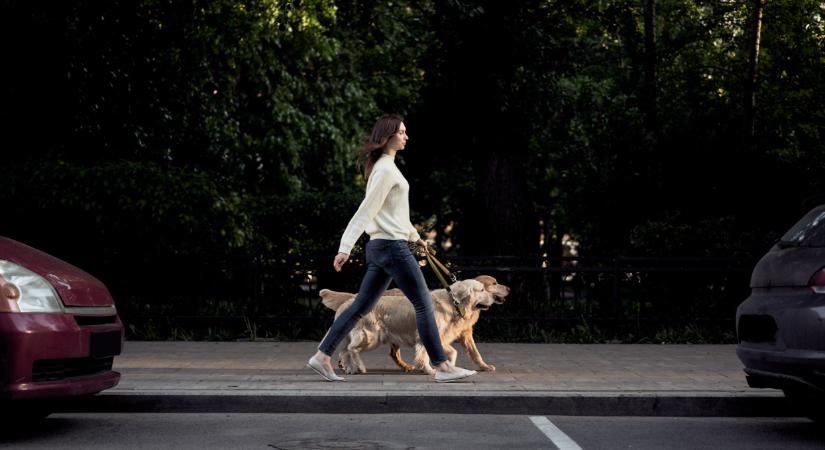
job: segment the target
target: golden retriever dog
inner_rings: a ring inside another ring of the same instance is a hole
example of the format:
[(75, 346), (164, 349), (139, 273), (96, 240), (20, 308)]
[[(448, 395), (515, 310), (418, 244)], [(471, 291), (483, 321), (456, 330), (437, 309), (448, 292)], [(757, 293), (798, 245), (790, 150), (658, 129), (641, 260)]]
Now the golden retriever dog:
[[(475, 317), (471, 317), (463, 322), (464, 327), (458, 335), (457, 340), (463, 345), (471, 359), (472, 359), (479, 369), (487, 371), (495, 371), (495, 366), (491, 365), (485, 363), (478, 350), (474, 338), (473, 329), (480, 315), (480, 312), (476, 312)], [(481, 282), (484, 286), (485, 290), (493, 295), (495, 304), (503, 304), (510, 291), (509, 287), (499, 284), (494, 277), (487, 275), (482, 275), (474, 278), (477, 281)], [(407, 372), (413, 371), (415, 367), (409, 364), (401, 358), (399, 346), (392, 344), (390, 356), (396, 364)], [(396, 288), (386, 292), (403, 296), (403, 292)], [(452, 363), (455, 364), (455, 359), (451, 358)]]
[[(339, 354), (339, 365), (348, 373), (367, 373), (360, 356), (361, 352), (371, 350), (383, 343), (391, 343), (390, 356), (397, 365), (408, 372), (418, 369), (431, 374), (434, 372), (425, 349), (418, 340), (414, 308), (398, 289), (386, 291), (373, 311), (360, 320), (344, 341), (343, 349)], [(494, 371), (495, 367), (484, 362), (476, 346), (473, 336), (473, 327), (478, 320), (481, 311), (488, 309), (494, 303), (502, 304), (509, 293), (509, 288), (500, 284), (492, 277), (484, 275), (472, 280), (465, 280), (454, 283), (451, 287), (454, 295), (465, 306), (465, 317), (458, 317), (445, 288), (431, 291), (434, 302), (435, 317), (442, 343), (449, 359), (455, 364), (457, 352), (450, 344), (457, 340), (465, 347), (469, 355), (481, 370)], [(356, 294), (323, 289), (320, 293), (324, 305), (336, 311), (336, 317), (353, 303)], [(408, 364), (399, 356), (402, 343), (415, 348), (415, 365)]]

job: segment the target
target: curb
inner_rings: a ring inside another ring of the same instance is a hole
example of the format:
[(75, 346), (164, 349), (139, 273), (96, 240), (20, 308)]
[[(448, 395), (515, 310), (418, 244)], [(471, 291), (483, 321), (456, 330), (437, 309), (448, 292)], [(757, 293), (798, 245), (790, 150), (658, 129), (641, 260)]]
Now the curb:
[(55, 412), (170, 413), (246, 413), (379, 414), (404, 413), (477, 414), (591, 416), (696, 417), (785, 417), (796, 416), (782, 396), (671, 395), (665, 394), (627, 395), (582, 394), (570, 395), (448, 395), (417, 394), (405, 395), (378, 393), (363, 395), (262, 395), (164, 394), (118, 393), (99, 395), (82, 399), (67, 400), (56, 405)]

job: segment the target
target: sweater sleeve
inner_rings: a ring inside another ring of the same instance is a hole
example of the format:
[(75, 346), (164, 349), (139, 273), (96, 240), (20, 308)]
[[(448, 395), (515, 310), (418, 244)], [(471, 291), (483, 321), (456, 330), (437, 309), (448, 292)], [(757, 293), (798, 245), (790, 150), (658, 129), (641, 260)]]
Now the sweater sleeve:
[(419, 240), (421, 238), (417, 229), (410, 223), (410, 233), (408, 239), (408, 241), (415, 242)]
[(341, 239), (339, 249), (339, 253), (350, 254), (352, 248), (368, 225), (377, 214), (385, 201), (389, 192), (395, 183), (390, 173), (382, 170), (371, 174), (364, 199), (356, 212), (350, 221)]

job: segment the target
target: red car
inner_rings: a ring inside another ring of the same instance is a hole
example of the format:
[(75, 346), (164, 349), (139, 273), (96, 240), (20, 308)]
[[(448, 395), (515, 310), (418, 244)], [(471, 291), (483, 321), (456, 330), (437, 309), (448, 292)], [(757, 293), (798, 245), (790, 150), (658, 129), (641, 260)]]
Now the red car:
[(63, 261), (31, 247), (7, 238), (0, 237), (0, 402), (68, 397), (96, 393), (115, 386), (120, 381), (120, 373), (111, 370), (114, 356), (120, 354), (124, 338), (122, 322), (117, 314), (112, 296), (101, 282), (85, 272)]

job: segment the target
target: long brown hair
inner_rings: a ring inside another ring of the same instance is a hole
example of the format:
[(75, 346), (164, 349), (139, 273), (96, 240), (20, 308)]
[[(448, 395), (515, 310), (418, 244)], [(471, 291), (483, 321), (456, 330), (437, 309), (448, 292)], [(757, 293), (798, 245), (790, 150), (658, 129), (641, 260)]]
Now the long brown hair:
[(369, 178), (374, 165), (381, 155), (384, 148), (390, 139), (398, 130), (404, 118), (399, 115), (393, 114), (381, 116), (375, 124), (369, 137), (359, 150), (358, 153), (356, 163), (358, 170), (364, 170), (365, 178)]

